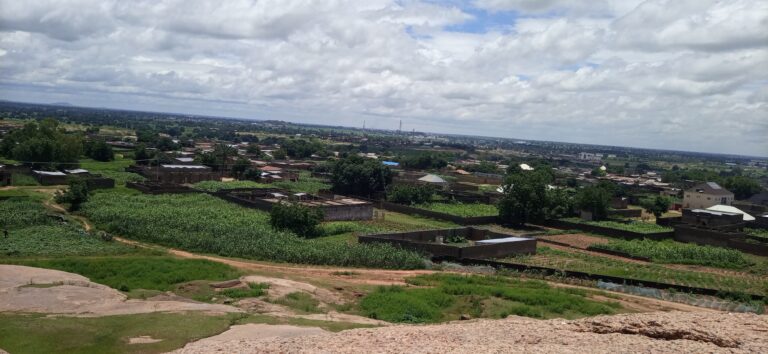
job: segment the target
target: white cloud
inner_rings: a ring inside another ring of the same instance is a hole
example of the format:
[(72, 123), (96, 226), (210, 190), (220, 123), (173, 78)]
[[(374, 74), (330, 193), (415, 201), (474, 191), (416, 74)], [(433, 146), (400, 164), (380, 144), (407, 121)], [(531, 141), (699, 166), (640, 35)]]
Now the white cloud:
[[(768, 155), (768, 88), (768, 5), (759, 1), (505, 1), (481, 0), (473, 3), (481, 9), (469, 9), (465, 4), (385, 0), (367, 1), (237, 0), (222, 2), (200, 0), (126, 1), (0, 1), (0, 94), (4, 98), (85, 103), (128, 108), (280, 119), (359, 126), (364, 118), (370, 127), (395, 128), (400, 118), (408, 128), (459, 133)], [(490, 26), (488, 32), (458, 32), (450, 26), (476, 22), (503, 11), (515, 11), (507, 26)]]

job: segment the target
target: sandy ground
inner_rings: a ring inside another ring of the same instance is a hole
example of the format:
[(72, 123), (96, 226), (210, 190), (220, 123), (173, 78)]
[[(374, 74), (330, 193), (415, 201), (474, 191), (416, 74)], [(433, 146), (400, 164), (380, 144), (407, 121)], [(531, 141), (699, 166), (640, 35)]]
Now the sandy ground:
[(263, 328), (238, 328), (244, 332), (227, 332), (226, 340), (203, 340), (189, 344), (178, 352), (187, 354), (219, 352), (228, 353), (482, 353), (768, 353), (768, 317), (750, 314), (694, 313), (672, 312), (606, 316), (570, 321), (557, 319), (544, 321), (512, 316), (502, 320), (479, 320), (438, 325), (418, 326), (396, 326), (353, 330), (315, 335), (285, 336), (265, 338), (259, 333)]
[[(184, 348), (177, 350), (171, 353), (182, 354), (192, 352), (197, 353), (202, 348), (214, 348), (232, 343), (236, 343), (254, 341), (277, 338), (293, 338), (302, 336), (321, 335), (330, 333), (322, 329), (315, 327), (302, 327), (287, 325), (246, 324), (245, 324), (233, 326), (228, 330), (218, 335), (187, 344)], [(238, 351), (228, 351), (228, 353), (235, 353)]]
[(54, 270), (12, 265), (0, 265), (0, 312), (23, 312), (74, 315), (79, 316), (100, 316), (145, 313), (158, 312), (203, 311), (214, 313), (241, 312), (242, 310), (231, 306), (184, 301), (128, 300), (124, 294), (107, 286), (91, 282), (85, 277), (75, 274)]

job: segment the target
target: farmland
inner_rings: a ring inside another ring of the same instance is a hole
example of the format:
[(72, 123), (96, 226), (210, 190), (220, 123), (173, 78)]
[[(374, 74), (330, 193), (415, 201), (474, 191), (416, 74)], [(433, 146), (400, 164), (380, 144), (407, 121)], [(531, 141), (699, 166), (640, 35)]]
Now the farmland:
[(0, 257), (49, 256), (59, 256), (119, 254), (131, 253), (133, 248), (120, 244), (100, 239), (96, 234), (87, 232), (74, 224), (50, 214), (39, 202), (23, 199), (11, 199), (0, 202), (0, 224), (9, 230), (9, 236), (0, 243)]
[(145, 180), (143, 176), (133, 173), (124, 171), (124, 169), (134, 163), (134, 160), (126, 157), (120, 154), (115, 154), (115, 160), (107, 162), (96, 161), (91, 159), (83, 159), (79, 161), (81, 168), (85, 169), (94, 174), (99, 174), (105, 177), (115, 179), (116, 185), (125, 185), (126, 182), (139, 182)]
[(673, 231), (671, 227), (661, 226), (653, 223), (649, 223), (632, 220), (626, 222), (612, 221), (585, 221), (579, 218), (566, 218), (561, 220), (569, 222), (603, 227), (627, 231), (639, 233), (652, 233)]
[(587, 291), (582, 290), (553, 288), (540, 281), (523, 280), (494, 276), (469, 276), (449, 274), (434, 274), (407, 278), (407, 282), (420, 288), (406, 288), (398, 286), (381, 287), (365, 297), (360, 304), (361, 310), (366, 316), (393, 322), (418, 323), (429, 323), (456, 320), (462, 314), (468, 314), (473, 317), (503, 318), (509, 315), (514, 315), (538, 318), (575, 318), (592, 315), (616, 313), (621, 307), (614, 303), (600, 303), (589, 300)]
[(125, 195), (109, 192), (95, 194), (90, 201), (84, 205), (83, 212), (102, 229), (130, 238), (188, 250), (222, 255), (281, 262), (328, 265), (381, 267), (386, 268), (422, 268), (425, 262), (418, 254), (384, 245), (369, 245), (349, 244), (343, 240), (332, 242), (303, 239), (291, 233), (273, 230), (269, 225), (269, 215), (264, 212), (240, 207), (207, 195), (162, 195), (158, 196), (136, 195)]
[(764, 295), (768, 295), (768, 278), (762, 275), (723, 272), (719, 273), (701, 272), (692, 270), (672, 268), (664, 265), (651, 263), (647, 264), (633, 263), (611, 258), (569, 251), (558, 250), (547, 247), (538, 247), (536, 255), (505, 258), (503, 261), (518, 264), (547, 267), (556, 269), (583, 272), (594, 274), (620, 277), (645, 281), (661, 282), (694, 287), (701, 287), (733, 292), (744, 292)]
[(498, 210), (496, 206), (492, 205), (476, 203), (431, 203), (418, 205), (416, 207), (427, 210), (444, 213), (461, 217), (471, 217), (494, 216), (499, 214)]
[(698, 265), (734, 269), (744, 269), (751, 265), (750, 260), (742, 253), (736, 250), (709, 246), (701, 246), (693, 244), (682, 243), (671, 240), (657, 241), (645, 239), (641, 240), (613, 240), (608, 243), (598, 243), (589, 247), (594, 248), (625, 253), (631, 256), (648, 258), (655, 262), (664, 263)]
[(215, 192), (221, 190), (243, 188), (268, 188), (272, 185), (250, 181), (233, 181), (229, 182), (213, 181), (203, 181), (195, 184), (192, 186), (196, 189), (209, 192)]

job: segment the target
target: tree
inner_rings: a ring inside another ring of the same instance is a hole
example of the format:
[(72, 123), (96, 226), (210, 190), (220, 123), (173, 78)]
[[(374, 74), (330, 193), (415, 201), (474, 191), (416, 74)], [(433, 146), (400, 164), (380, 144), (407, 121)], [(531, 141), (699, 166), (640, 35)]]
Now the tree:
[(272, 155), (275, 160), (284, 160), (287, 158), (287, 154), (286, 150), (281, 148), (282, 149), (280, 149), (273, 151)]
[(594, 220), (601, 220), (607, 218), (607, 215), (611, 196), (610, 192), (598, 186), (592, 186), (581, 189), (575, 197), (575, 204), (578, 209), (589, 212), (591, 213)]
[(724, 186), (729, 190), (734, 193), (734, 198), (740, 200), (747, 199), (754, 195), (759, 193), (763, 190), (757, 181), (749, 177), (741, 176), (735, 176), (727, 179)]
[(500, 219), (504, 222), (515, 225), (521, 225), (531, 222), (540, 222), (546, 219), (550, 205), (547, 193), (547, 186), (550, 181), (550, 175), (545, 172), (534, 170), (510, 174), (506, 177), (504, 185), (504, 195), (498, 205)]
[(62, 193), (58, 191), (55, 197), (55, 201), (61, 204), (65, 203), (70, 204), (68, 211), (76, 211), (80, 209), (81, 204), (87, 202), (89, 195), (89, 190), (86, 181), (82, 179), (76, 178), (69, 181), (69, 186), (66, 192)]
[(114, 160), (114, 152), (111, 146), (110, 146), (103, 140), (97, 140), (95, 141), (89, 141), (84, 145), (85, 155), (97, 161), (105, 162)]
[(430, 202), (434, 193), (434, 189), (430, 186), (424, 185), (394, 185), (387, 194), (387, 200), (391, 202), (402, 204), (422, 204)]
[(23, 161), (30, 165), (37, 166), (55, 166), (61, 163), (69, 163), (76, 162), (83, 153), (83, 140), (80, 134), (67, 133), (64, 129), (59, 127), (59, 122), (52, 119), (46, 119), (38, 123), (34, 122), (27, 123), (23, 128), (14, 130), (4, 136), (0, 143), (0, 155), (16, 160)]
[(303, 237), (312, 237), (317, 236), (321, 233), (317, 226), (323, 219), (323, 212), (318, 208), (313, 208), (297, 203), (292, 203), (280, 202), (273, 205), (270, 214), (270, 223), (272, 227), (278, 230), (286, 230), (291, 231)]
[(262, 171), (256, 168), (250, 167), (243, 172), (243, 178), (247, 180), (255, 181), (259, 181), (261, 179), (261, 175)]
[(656, 218), (660, 218), (669, 208), (672, 201), (668, 198), (664, 196), (659, 195), (652, 199), (645, 199), (641, 200), (641, 206), (648, 212), (653, 214)]
[(246, 151), (248, 154), (252, 154), (258, 156), (262, 155), (261, 154), (261, 150), (260, 147), (256, 144), (249, 144), (246, 149)]
[(150, 153), (147, 149), (145, 144), (138, 144), (135, 149), (134, 158), (137, 164), (143, 165), (148, 164), (150, 159), (154, 158), (154, 154)]
[(353, 155), (335, 162), (332, 169), (331, 183), (333, 191), (339, 194), (365, 196), (369, 196), (378, 191), (384, 191), (387, 185), (391, 184), (392, 178), (392, 173), (390, 169), (377, 160), (363, 158), (358, 156)]
[(235, 162), (233, 165), (231, 170), (233, 175), (240, 177), (251, 167), (251, 163), (248, 159), (241, 157), (239, 157)]

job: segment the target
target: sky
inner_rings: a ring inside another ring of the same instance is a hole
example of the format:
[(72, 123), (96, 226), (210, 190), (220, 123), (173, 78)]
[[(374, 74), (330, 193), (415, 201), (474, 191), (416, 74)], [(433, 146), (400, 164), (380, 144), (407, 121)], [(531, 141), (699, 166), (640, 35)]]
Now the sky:
[(359, 0), (133, 0), (0, 0), (0, 99), (43, 103), (66, 102), (74, 105), (326, 124), (396, 130), (401, 119), (405, 130), (612, 145), (768, 156), (768, 0), (649, 0), (467, 0), (463, 1)]

